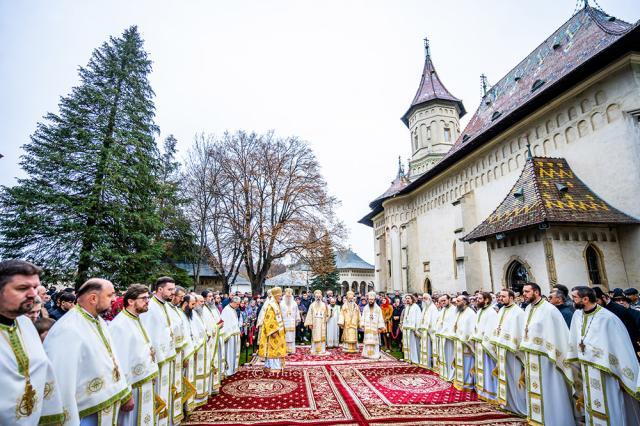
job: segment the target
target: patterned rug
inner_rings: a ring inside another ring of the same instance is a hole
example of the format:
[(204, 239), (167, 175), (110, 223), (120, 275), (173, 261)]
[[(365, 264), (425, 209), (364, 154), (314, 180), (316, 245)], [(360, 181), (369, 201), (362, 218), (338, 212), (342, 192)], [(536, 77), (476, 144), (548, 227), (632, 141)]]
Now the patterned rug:
[(249, 425), (272, 426), (299, 425), (384, 426), (453, 425), (526, 425), (523, 419), (501, 412), (489, 404), (478, 401), (475, 393), (456, 390), (453, 386), (426, 369), (396, 361), (385, 353), (382, 360), (375, 362), (361, 358), (359, 354), (348, 354), (333, 348), (328, 356), (310, 356), (308, 347), (298, 347), (296, 354), (288, 356), (285, 372), (280, 374), (265, 373), (257, 361), (240, 369), (238, 373), (223, 382), (220, 392), (190, 416), (185, 425), (225, 425), (232, 426)]
[[(380, 361), (361, 357), (362, 345), (358, 345), (358, 353), (346, 353), (340, 348), (331, 348), (327, 350), (328, 354), (322, 356), (312, 355), (310, 346), (306, 345), (296, 345), (296, 353), (288, 355), (286, 359), (286, 366), (292, 366), (297, 365), (301, 366), (308, 365), (327, 365), (353, 363), (376, 363)], [(381, 352), (381, 361), (396, 361), (394, 357), (384, 352)], [(249, 363), (252, 365), (263, 365), (263, 362), (256, 357)]]

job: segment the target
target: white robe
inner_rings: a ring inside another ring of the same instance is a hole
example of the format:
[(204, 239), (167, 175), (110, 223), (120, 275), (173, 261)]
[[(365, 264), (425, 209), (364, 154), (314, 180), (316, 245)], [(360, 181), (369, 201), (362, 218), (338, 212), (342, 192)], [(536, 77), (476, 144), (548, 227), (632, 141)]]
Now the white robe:
[[(231, 376), (237, 371), (239, 363), (239, 358), (241, 349), (240, 344), (240, 331), (237, 313), (229, 304), (222, 310), (221, 318), (224, 323), (222, 330), (222, 334), (225, 350), (224, 349), (226, 363), (225, 374), (227, 376)], [(261, 311), (265, 309), (264, 305)]]
[(572, 320), (569, 335), (569, 353), (567, 358), (581, 370), (576, 385), (579, 390), (581, 383), (583, 388), (584, 412), (587, 425), (603, 425), (628, 426), (640, 424), (640, 410), (638, 402), (630, 394), (640, 392), (640, 369), (627, 331), (623, 323), (613, 313), (599, 306), (594, 311), (585, 315), (583, 310), (576, 310)]
[(492, 374), (496, 366), (497, 359), (497, 355), (495, 347), (489, 340), (497, 326), (498, 320), (498, 314), (492, 306), (488, 306), (481, 309), (477, 312), (475, 330), (472, 338), (475, 344), (475, 367), (476, 379), (475, 381), (476, 391), (480, 399), (487, 401), (495, 401), (497, 398), (497, 393), (498, 385), (497, 374)]
[[(295, 353), (295, 349), (296, 345), (295, 341), (296, 335), (296, 327), (300, 319), (300, 317), (297, 303), (296, 303), (291, 296), (290, 304), (286, 302), (286, 295), (280, 303), (280, 307), (283, 318), (285, 330), (285, 337), (288, 353)], [(261, 313), (265, 311), (265, 307), (262, 308)]]
[(140, 320), (148, 334), (155, 352), (156, 361), (159, 369), (158, 378), (155, 380), (154, 391), (160, 400), (158, 403), (162, 406), (156, 416), (156, 426), (165, 426), (169, 424), (174, 398), (174, 393), (172, 389), (174, 374), (176, 351), (176, 343), (174, 339), (174, 328), (176, 324), (172, 323), (170, 310), (172, 309), (169, 302), (162, 302), (154, 294), (149, 303), (149, 310), (139, 316)]
[(148, 336), (139, 318), (123, 309), (109, 324), (109, 329), (116, 342), (114, 350), (121, 364), (122, 369), (129, 385), (132, 389), (135, 405), (133, 410), (126, 412), (121, 411), (119, 415), (119, 426), (137, 426), (141, 424), (152, 424), (154, 415), (155, 403), (153, 384), (153, 379), (158, 375), (158, 369), (152, 347)]
[(457, 389), (472, 390), (474, 387), (474, 376), (472, 373), (475, 361), (474, 354), (474, 347), (472, 339), (476, 320), (476, 314), (471, 308), (467, 307), (462, 312), (458, 311), (456, 315), (456, 320), (454, 324), (453, 335), (455, 343), (455, 372), (454, 385)]
[(207, 340), (208, 336), (205, 325), (201, 317), (201, 314), (194, 310), (190, 321), (190, 325), (195, 348), (194, 359), (194, 377), (195, 381), (194, 384), (196, 388), (196, 394), (194, 398), (193, 406), (187, 408), (194, 409), (205, 404), (209, 396), (208, 381), (210, 373), (210, 359), (208, 362), (207, 349)]
[(452, 382), (455, 376), (455, 349), (452, 337), (454, 323), (455, 321), (456, 307), (450, 304), (448, 307), (439, 311), (438, 318), (436, 325), (436, 334), (438, 366), (438, 373), (442, 379)]
[(326, 326), (328, 318), (328, 309), (326, 304), (321, 301), (314, 301), (310, 306), (305, 321), (305, 326), (312, 325), (312, 341), (311, 354), (316, 355), (327, 355), (326, 348), (327, 327)]
[(179, 424), (184, 417), (184, 413), (182, 400), (183, 380), (183, 372), (182, 368), (184, 351), (188, 344), (185, 336), (189, 335), (187, 319), (182, 310), (171, 303), (167, 303), (166, 305), (171, 324), (174, 344), (176, 354), (172, 364), (169, 380), (172, 394), (172, 404), (169, 408), (170, 419), (172, 424)]
[(102, 318), (94, 318), (77, 304), (53, 325), (44, 342), (45, 350), (56, 370), (56, 375), (64, 409), (68, 416), (68, 424), (77, 425), (84, 419), (97, 419), (92, 423), (100, 425), (111, 425), (116, 422), (121, 403), (127, 401), (131, 395), (131, 389), (126, 380), (125, 373), (118, 360), (107, 324)]
[(380, 359), (380, 331), (385, 328), (385, 324), (383, 314), (381, 309), (375, 302), (372, 308), (368, 304), (364, 307), (360, 317), (360, 328), (364, 330), (362, 357), (366, 358), (375, 359)]
[(223, 343), (221, 335), (221, 324), (220, 313), (214, 305), (212, 308), (204, 307), (209, 310), (213, 322), (212, 337), (212, 352), (210, 357), (211, 361), (210, 386), (211, 394), (218, 394), (222, 379), (222, 372), (221, 368), (222, 364), (221, 349)]
[(420, 338), (418, 328), (420, 324), (422, 311), (417, 304), (414, 303), (404, 308), (404, 316), (402, 324), (402, 338), (403, 344), (404, 360), (413, 364), (420, 364)]
[[(182, 309), (178, 307), (177, 311), (180, 316), (180, 320), (184, 327), (184, 341), (181, 364), (176, 364), (175, 369), (180, 372), (181, 392), (175, 394), (174, 404), (177, 408), (177, 404), (176, 400), (180, 400), (180, 405), (179, 409), (182, 414), (190, 414), (194, 407), (197, 390), (195, 383), (196, 379), (196, 375), (195, 370), (196, 364), (197, 342), (194, 338), (191, 322)], [(178, 414), (174, 411), (174, 417)]]
[[(0, 374), (2, 385), (2, 390), (4, 397), (0, 398), (0, 425), (36, 425), (40, 419), (51, 423), (62, 420), (64, 416), (63, 412), (60, 392), (53, 367), (45, 352), (39, 336), (31, 320), (25, 316), (21, 316), (15, 319), (14, 326), (0, 325)], [(22, 373), (20, 369), (26, 367), (28, 362), (29, 387), (35, 392), (33, 399), (26, 393), (27, 387), (26, 374)], [(24, 404), (19, 403), (24, 400)]]
[(503, 408), (523, 416), (527, 416), (527, 397), (526, 384), (523, 366), (524, 355), (519, 348), (524, 332), (525, 317), (522, 309), (515, 304), (508, 307), (503, 306), (498, 314), (498, 325), (490, 341), (496, 346), (498, 354), (498, 402)]
[(421, 337), (420, 342), (421, 349), (420, 354), (420, 365), (433, 371), (433, 363), (434, 337), (435, 323), (437, 319), (438, 310), (433, 302), (423, 302), (423, 307), (420, 324), (418, 328)]
[(528, 396), (527, 400), (528, 418), (530, 423), (551, 426), (576, 425), (573, 413), (574, 402), (572, 396), (573, 375), (569, 364), (565, 363), (569, 345), (569, 331), (559, 310), (549, 302), (541, 299), (536, 305), (529, 304), (525, 310), (525, 322), (524, 335), (519, 349), (525, 353), (525, 370)]
[(206, 340), (205, 363), (206, 376), (205, 379), (205, 388), (208, 395), (213, 394), (212, 379), (212, 373), (211, 375), (213, 360), (213, 356), (215, 349), (215, 345), (216, 321), (211, 310), (210, 310), (208, 306), (204, 305), (201, 312), (200, 317), (203, 323), (207, 336)]
[(328, 348), (338, 347), (340, 343), (339, 340), (339, 325), (338, 325), (340, 310), (340, 306), (336, 305), (332, 306), (327, 304), (329, 312), (329, 317), (327, 323), (327, 337), (326, 342)]

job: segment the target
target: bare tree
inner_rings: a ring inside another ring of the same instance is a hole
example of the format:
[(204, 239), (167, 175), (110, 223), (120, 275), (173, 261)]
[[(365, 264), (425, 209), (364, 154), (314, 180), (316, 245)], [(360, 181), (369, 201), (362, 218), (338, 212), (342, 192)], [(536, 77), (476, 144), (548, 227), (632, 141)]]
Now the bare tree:
[(228, 217), (224, 209), (224, 205), (221, 195), (224, 188), (224, 183), (221, 177), (221, 169), (220, 165), (224, 158), (218, 151), (220, 147), (213, 136), (201, 134), (195, 136), (193, 147), (189, 150), (185, 165), (183, 179), (183, 187), (185, 194), (190, 200), (185, 210), (195, 236), (195, 246), (191, 260), (195, 281), (198, 283), (203, 262), (211, 266), (222, 278), (224, 291), (228, 291), (229, 285), (234, 281), (238, 274), (241, 262), (241, 247), (234, 235), (233, 229), (229, 226)]
[(223, 188), (222, 197), (229, 223), (242, 247), (243, 262), (254, 293), (261, 293), (263, 284), (273, 262), (289, 257), (299, 257), (310, 245), (309, 236), (316, 230), (323, 230), (337, 240), (344, 236), (344, 226), (335, 218), (334, 210), (338, 203), (336, 199), (328, 195), (327, 186), (320, 172), (320, 167), (312, 151), (306, 143), (295, 137), (279, 138), (272, 132), (261, 135), (253, 133), (238, 132), (233, 134), (226, 133), (221, 141), (219, 153), (224, 159), (221, 164)]

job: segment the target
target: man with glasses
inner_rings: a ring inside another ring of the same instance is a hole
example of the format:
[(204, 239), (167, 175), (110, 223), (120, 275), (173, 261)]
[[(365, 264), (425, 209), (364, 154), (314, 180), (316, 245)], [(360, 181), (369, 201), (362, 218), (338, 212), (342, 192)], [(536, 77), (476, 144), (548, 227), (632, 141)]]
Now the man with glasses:
[(149, 290), (146, 286), (139, 284), (133, 284), (128, 289), (123, 297), (124, 308), (114, 319), (110, 324), (110, 331), (117, 341), (114, 350), (121, 364), (122, 371), (132, 389), (132, 394), (134, 401), (134, 409), (127, 412), (120, 412), (118, 425), (126, 426), (133, 426), (152, 423), (155, 409), (155, 401), (153, 397), (153, 379), (158, 375), (158, 367), (155, 361), (155, 354), (146, 330), (140, 321), (139, 315), (148, 311), (150, 298)]

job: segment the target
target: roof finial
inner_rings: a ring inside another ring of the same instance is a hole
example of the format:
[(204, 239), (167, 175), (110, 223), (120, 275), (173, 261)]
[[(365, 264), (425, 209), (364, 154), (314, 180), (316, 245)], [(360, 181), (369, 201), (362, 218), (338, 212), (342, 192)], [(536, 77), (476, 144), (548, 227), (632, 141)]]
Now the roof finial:
[(484, 73), (480, 75), (481, 83), (482, 97), (484, 98), (488, 92), (489, 86), (488, 80), (485, 74)]
[(533, 156), (531, 149), (531, 144), (528, 140), (526, 145), (527, 151), (527, 155), (526, 157), (527, 161), (532, 160)]
[(429, 41), (427, 37), (425, 37), (424, 40), (425, 56), (428, 57), (430, 56), (430, 50)]
[(401, 156), (398, 156), (398, 177), (400, 177), (404, 176), (404, 170), (403, 165), (401, 160)]

